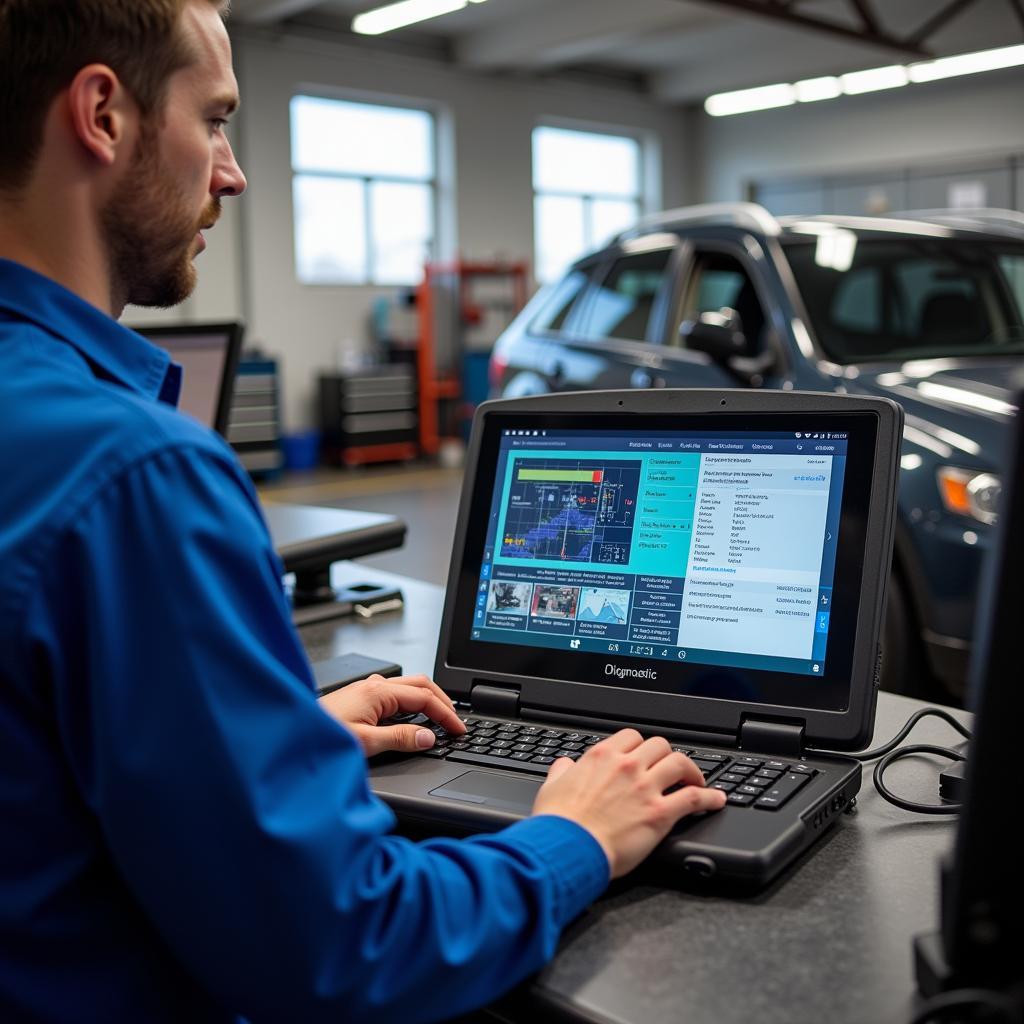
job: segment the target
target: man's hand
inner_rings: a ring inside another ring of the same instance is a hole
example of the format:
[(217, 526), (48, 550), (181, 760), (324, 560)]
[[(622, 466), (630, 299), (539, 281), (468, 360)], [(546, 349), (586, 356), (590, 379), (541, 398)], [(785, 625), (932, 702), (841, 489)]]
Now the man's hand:
[[(726, 793), (705, 788), (703, 774), (687, 756), (671, 750), (669, 743), (662, 737), (645, 740), (636, 730), (626, 729), (591, 747), (576, 764), (566, 757), (554, 762), (534, 802), (533, 813), (558, 815), (577, 822), (594, 836), (607, 855), (613, 879), (627, 873), (639, 864), (667, 834), (678, 819), (694, 812), (719, 810), (726, 802)], [(682, 783), (684, 787), (666, 795), (665, 790)]]
[(360, 741), (367, 757), (389, 750), (413, 752), (430, 748), (435, 742), (435, 735), (430, 729), (410, 724), (379, 726), (381, 720), (402, 712), (421, 712), (455, 735), (462, 735), (467, 730), (456, 714), (453, 703), (440, 687), (423, 675), (389, 678), (374, 674), (363, 680), (352, 683), (321, 698), (320, 703), (333, 717), (352, 731)]

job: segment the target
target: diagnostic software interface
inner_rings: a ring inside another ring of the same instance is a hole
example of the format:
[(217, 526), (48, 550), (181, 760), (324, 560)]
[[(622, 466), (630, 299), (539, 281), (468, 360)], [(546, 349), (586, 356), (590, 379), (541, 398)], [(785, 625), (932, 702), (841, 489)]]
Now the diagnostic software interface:
[(848, 436), (844, 433), (612, 433), (542, 430), (503, 430), (471, 636), (484, 641), (820, 675), (824, 673)]

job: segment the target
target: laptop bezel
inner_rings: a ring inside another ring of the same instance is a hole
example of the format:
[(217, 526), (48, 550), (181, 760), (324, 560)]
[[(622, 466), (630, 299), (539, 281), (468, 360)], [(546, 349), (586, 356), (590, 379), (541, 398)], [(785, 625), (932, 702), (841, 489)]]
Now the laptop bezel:
[[(478, 407), (471, 436), (435, 667), (435, 679), (454, 697), (468, 700), (476, 684), (503, 686), (518, 692), (521, 709), (561, 710), (568, 721), (573, 716), (693, 730), (722, 734), (723, 742), (736, 743), (742, 724), (752, 718), (799, 725), (806, 746), (840, 750), (861, 748), (870, 737), (873, 722), (879, 653), (878, 641), (884, 609), (884, 583), (890, 567), (894, 532), (896, 477), (902, 431), (902, 408), (888, 400), (794, 392), (751, 393), (738, 390), (664, 390), (653, 391), (581, 392), (492, 401)], [(877, 424), (875, 448), (871, 461), (871, 492), (867, 510), (863, 568), (853, 648), (849, 705), (842, 711), (826, 711), (779, 704), (764, 704), (622, 688), (562, 679), (506, 674), (487, 668), (453, 664), (451, 657), (456, 601), (470, 521), (471, 498), (477, 485), (485, 420), (495, 414), (533, 415), (556, 412), (579, 413), (627, 412), (643, 416), (739, 414), (827, 415), (863, 412), (874, 414)]]

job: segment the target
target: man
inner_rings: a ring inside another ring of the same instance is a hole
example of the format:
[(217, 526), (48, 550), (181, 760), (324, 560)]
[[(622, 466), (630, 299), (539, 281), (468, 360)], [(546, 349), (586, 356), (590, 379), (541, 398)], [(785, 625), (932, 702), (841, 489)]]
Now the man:
[(359, 682), (318, 704), (255, 495), (227, 445), (174, 410), (180, 375), (164, 354), (115, 322), (126, 302), (166, 306), (183, 300), (195, 283), (194, 260), (225, 199), (246, 186), (223, 130), (238, 101), (221, 5), (211, 0), (0, 0), (0, 778), (0, 1020), (90, 1021), (433, 1020), (492, 1000), (552, 955), (560, 930), (616, 877), (639, 863), (681, 815), (720, 808), (723, 794), (706, 790), (697, 767), (665, 743), (627, 730), (595, 746), (577, 763), (557, 761), (538, 796), (534, 816), (496, 835), (415, 844), (390, 834), (394, 817), (368, 792), (364, 757), (384, 749), (417, 749), (425, 730), (377, 723), (400, 710), (420, 710), (456, 733), (464, 730), (444, 692), (423, 677)]

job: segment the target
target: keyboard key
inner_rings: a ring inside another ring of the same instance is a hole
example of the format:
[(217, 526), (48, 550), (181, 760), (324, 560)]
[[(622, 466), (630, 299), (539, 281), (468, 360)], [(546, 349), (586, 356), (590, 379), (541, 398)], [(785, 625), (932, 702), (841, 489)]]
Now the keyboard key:
[(468, 751), (475, 754), (483, 754), (488, 752), (489, 748), (487, 745), (474, 744), (467, 748)]
[(541, 775), (547, 775), (547, 766), (523, 761), (514, 760), (512, 755), (505, 758), (479, 753), (473, 753), (467, 751), (454, 751), (447, 757), (448, 761), (475, 765), (499, 767), (507, 770), (524, 771)]
[(736, 791), (740, 793), (750, 795), (753, 797), (761, 796), (764, 791), (761, 787), (759, 787), (748, 785), (739, 785)]
[(558, 730), (546, 730), (542, 735), (546, 738), (558, 739), (559, 741), (562, 737), (562, 733)]
[(730, 794), (734, 791), (736, 787), (734, 783), (720, 782), (711, 783), (708, 788), (717, 789)]
[(584, 744), (580, 742), (563, 742), (561, 750), (578, 751), (582, 751), (584, 748)]
[(426, 750), (420, 751), (421, 756), (436, 758), (444, 758), (449, 754), (449, 750), (445, 748), (439, 748), (435, 746)]
[(718, 781), (737, 784), (746, 782), (747, 776), (731, 772), (726, 772), (719, 776)]
[[(781, 773), (774, 773), (770, 774), (759, 774), (748, 777), (745, 781), (752, 785), (762, 786), (762, 787), (771, 785), (778, 778)], [(763, 772), (763, 769), (758, 772)]]
[(755, 769), (748, 765), (736, 764), (729, 766), (729, 772), (738, 775), (749, 776), (755, 773)]
[(523, 752), (536, 753), (538, 748), (536, 744), (530, 743), (517, 743), (512, 746), (511, 750), (518, 752)]
[(766, 769), (780, 772), (784, 772), (790, 769), (790, 764), (770, 759), (769, 761), (765, 761), (763, 767)]
[(511, 754), (511, 759), (519, 761), (529, 761), (534, 755), (532, 751), (513, 750)]
[(511, 748), (513, 747), (513, 740), (509, 739), (495, 739), (491, 744), (492, 749)]
[(745, 806), (750, 805), (756, 799), (751, 795), (736, 791), (728, 794), (727, 802), (734, 805)]
[(794, 774), (811, 775), (815, 774), (815, 770), (803, 764), (795, 764), (789, 766), (788, 771)]
[(719, 769), (721, 765), (717, 763), (707, 761), (701, 758), (694, 757), (693, 761), (705, 776), (706, 776)]
[(520, 734), (524, 736), (535, 736), (540, 735), (543, 731), (540, 727), (534, 726), (523, 726), (520, 731)]
[(730, 759), (724, 754), (695, 750), (690, 753), (692, 757), (712, 762), (725, 762)]
[(556, 752), (555, 757), (567, 757), (575, 761), (582, 757), (582, 751), (565, 749), (561, 749)]
[(531, 759), (531, 763), (548, 765), (554, 762), (555, 758), (548, 756), (535, 756)]
[(587, 735), (584, 742), (588, 745), (592, 745), (601, 741), (607, 737), (591, 734)]
[(810, 780), (810, 776), (791, 772), (779, 779), (756, 801), (755, 806), (759, 808), (773, 810), (779, 808)]
[(749, 756), (740, 756), (736, 758), (736, 763), (740, 765), (749, 765), (753, 767), (760, 767), (763, 763), (763, 759), (761, 759)]

